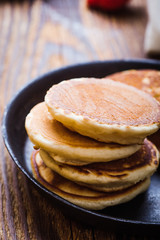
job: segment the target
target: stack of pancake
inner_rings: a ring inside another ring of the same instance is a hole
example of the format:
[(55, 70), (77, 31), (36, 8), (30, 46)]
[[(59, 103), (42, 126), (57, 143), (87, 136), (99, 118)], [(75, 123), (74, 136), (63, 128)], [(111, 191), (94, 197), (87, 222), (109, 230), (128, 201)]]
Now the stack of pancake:
[(149, 187), (151, 175), (156, 171), (159, 163), (159, 155), (157, 149), (146, 137), (152, 134), (158, 130), (160, 126), (160, 105), (153, 97), (146, 93), (131, 86), (105, 78), (104, 79), (88, 78), (80, 78), (64, 81), (51, 87), (46, 94), (44, 102), (40, 103), (33, 107), (26, 118), (25, 126), (29, 137), (35, 147), (31, 157), (31, 163), (34, 177), (43, 185), (50, 190), (67, 200), (84, 208), (96, 210), (126, 202), (143, 192)]

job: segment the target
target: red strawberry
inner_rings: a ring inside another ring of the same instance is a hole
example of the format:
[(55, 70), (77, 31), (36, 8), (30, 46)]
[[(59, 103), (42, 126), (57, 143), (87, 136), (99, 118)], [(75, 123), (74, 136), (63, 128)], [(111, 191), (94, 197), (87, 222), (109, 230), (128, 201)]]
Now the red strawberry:
[(124, 6), (129, 0), (87, 0), (87, 3), (89, 7), (95, 7), (100, 8), (106, 10), (112, 11), (113, 10), (117, 10)]

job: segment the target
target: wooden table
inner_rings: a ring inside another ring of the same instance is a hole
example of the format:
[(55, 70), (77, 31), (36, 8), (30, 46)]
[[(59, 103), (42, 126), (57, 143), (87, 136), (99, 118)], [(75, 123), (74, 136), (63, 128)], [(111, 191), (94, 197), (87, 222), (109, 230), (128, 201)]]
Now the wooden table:
[[(80, 63), (95, 60), (101, 60), (125, 58), (144, 58), (143, 44), (145, 28), (147, 20), (147, 16), (145, 0), (132, 0), (128, 6), (124, 11), (113, 14), (109, 14), (87, 8), (85, 0), (68, 0), (24, 1), (0, 1), (0, 119), (2, 119), (4, 108), (17, 91), (25, 84), (34, 78), (50, 70), (75, 63)], [(79, 240), (128, 239), (148, 239), (147, 236), (142, 237), (128, 236), (124, 233), (120, 235), (116, 233), (110, 233), (108, 228), (104, 231), (85, 226), (81, 223), (73, 221), (67, 217), (49, 201), (34, 187), (17, 167), (11, 159), (3, 143), (2, 136), (0, 136), (0, 235), (0, 239), (36, 239), (41, 240), (54, 239), (58, 240), (75, 239)]]

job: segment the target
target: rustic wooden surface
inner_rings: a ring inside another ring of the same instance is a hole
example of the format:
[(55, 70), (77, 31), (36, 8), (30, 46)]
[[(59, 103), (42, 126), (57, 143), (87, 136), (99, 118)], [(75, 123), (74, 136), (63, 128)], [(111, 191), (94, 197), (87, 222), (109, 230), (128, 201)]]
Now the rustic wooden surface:
[[(147, 20), (147, 16), (145, 0), (132, 0), (129, 5), (124, 11), (114, 14), (109, 14), (102, 12), (88, 9), (85, 0), (68, 0), (24, 1), (0, 1), (0, 119), (2, 120), (4, 108), (10, 100), (13, 95), (25, 84), (34, 78), (52, 69), (71, 64), (95, 60), (100, 60), (124, 58), (144, 58), (143, 45), (144, 33)], [(104, 231), (85, 226), (66, 217), (31, 184), (13, 162), (3, 144), (2, 136), (0, 136), (0, 239), (8, 240), (13, 239), (34, 239), (43, 240), (54, 239), (58, 240), (75, 239), (79, 240), (128, 239), (148, 239), (147, 236), (142, 237), (128, 236), (124, 233), (120, 235), (116, 233), (110, 233), (108, 229)]]

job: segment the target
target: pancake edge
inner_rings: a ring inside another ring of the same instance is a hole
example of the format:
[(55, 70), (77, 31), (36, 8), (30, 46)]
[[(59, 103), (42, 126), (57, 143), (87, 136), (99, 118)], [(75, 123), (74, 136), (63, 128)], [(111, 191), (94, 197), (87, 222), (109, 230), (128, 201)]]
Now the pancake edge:
[[(115, 177), (110, 175), (102, 176), (101, 174), (99, 175), (90, 174), (90, 169), (88, 170), (90, 175), (83, 175), (83, 177), (79, 174), (74, 171), (74, 167), (68, 165), (60, 164), (56, 163), (56, 162), (48, 153), (43, 150), (40, 149), (39, 153), (43, 161), (47, 167), (51, 169), (58, 174), (67, 179), (71, 181), (75, 181), (79, 184), (84, 185), (90, 188), (98, 190), (109, 191), (116, 189), (125, 188), (134, 184), (148, 177), (152, 176), (157, 169), (159, 164), (159, 153), (155, 145), (151, 143), (151, 142), (147, 140), (152, 147), (151, 149), (152, 161), (147, 164), (135, 170), (130, 170), (122, 171), (123, 174), (118, 178)], [(87, 165), (85, 168), (87, 172)], [(78, 168), (82, 168), (79, 165)], [(157, 162), (155, 165), (155, 161)]]
[(99, 123), (92, 119), (82, 117), (77, 115), (73, 113), (67, 113), (66, 115), (65, 110), (64, 110), (60, 108), (55, 108), (53, 109), (47, 101), (46, 103), (49, 111), (54, 118), (58, 121), (59, 121), (66, 127), (72, 131), (75, 131), (82, 135), (90, 137), (98, 141), (100, 141), (108, 143), (113, 142), (121, 144), (140, 144), (143, 142), (144, 138), (156, 132), (160, 127), (160, 123), (156, 123), (136, 126), (124, 126), (126, 125), (121, 126), (117, 124), (112, 125)]
[[(119, 192), (118, 197), (115, 195), (112, 197), (108, 197), (108, 193), (106, 193), (106, 194), (102, 192), (102, 196), (98, 197), (86, 197), (74, 194), (72, 194), (62, 191), (61, 190), (54, 187), (50, 184), (45, 181), (42, 177), (39, 178), (38, 174), (37, 176), (38, 170), (37, 165), (33, 162), (33, 158), (31, 156), (31, 165), (34, 178), (43, 186), (55, 194), (64, 199), (74, 204), (86, 209), (91, 210), (101, 210), (107, 207), (118, 205), (124, 203), (125, 203), (133, 199), (138, 195), (146, 191), (148, 188), (150, 184), (150, 178), (147, 178), (129, 188)], [(47, 184), (44, 184), (44, 180), (45, 182)], [(125, 196), (124, 194), (125, 191)]]

